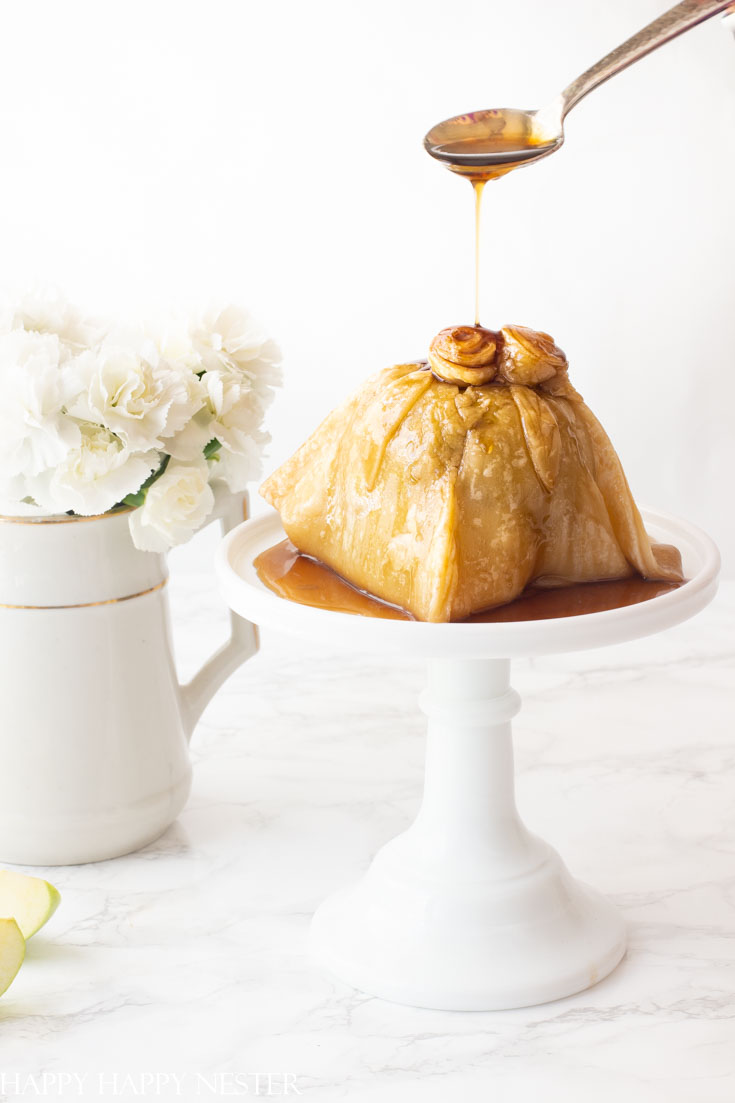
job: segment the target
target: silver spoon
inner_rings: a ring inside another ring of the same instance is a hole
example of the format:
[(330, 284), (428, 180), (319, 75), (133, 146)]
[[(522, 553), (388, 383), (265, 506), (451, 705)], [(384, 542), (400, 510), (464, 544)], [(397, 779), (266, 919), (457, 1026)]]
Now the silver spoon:
[(512, 168), (547, 156), (560, 148), (564, 140), (563, 121), (571, 109), (592, 90), (655, 49), (704, 21), (733, 6), (733, 0), (683, 0), (630, 38), (578, 77), (547, 107), (534, 111), (500, 109), (480, 111), (454, 117), (436, 125), (425, 135), (424, 144), (429, 153), (455, 171), (479, 179), (487, 179), (504, 174)]

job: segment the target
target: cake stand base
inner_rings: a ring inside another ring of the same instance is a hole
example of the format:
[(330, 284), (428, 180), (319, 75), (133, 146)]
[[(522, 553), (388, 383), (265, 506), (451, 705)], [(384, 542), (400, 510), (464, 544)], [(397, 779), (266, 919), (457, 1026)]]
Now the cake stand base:
[(312, 951), (326, 969), (359, 989), (387, 999), (416, 1006), (461, 1010), (509, 1009), (557, 999), (589, 987), (611, 971), (625, 953), (624, 923), (615, 908), (594, 890), (572, 878), (556, 851), (526, 830), (515, 807), (511, 719), (521, 705), (518, 696), (509, 686), (509, 662), (502, 659), (429, 663), (429, 686), (420, 701), (429, 718), (425, 794), (419, 814), (411, 827), (380, 850), (363, 879), (332, 896), (316, 911), (311, 930)]
[(515, 807), (511, 721), (521, 703), (509, 684), (510, 658), (601, 647), (645, 636), (679, 624), (703, 609), (716, 592), (719, 558), (711, 539), (689, 523), (654, 511), (644, 511), (645, 527), (656, 541), (675, 544), (682, 552), (686, 584), (642, 604), (560, 619), (498, 623), (428, 623), (357, 616), (306, 606), (278, 597), (261, 583), (254, 565), (258, 555), (286, 537), (274, 513), (246, 522), (224, 539), (216, 561), (221, 588), (232, 608), (250, 621), (343, 647), (355, 646), (388, 657), (421, 656), (429, 660), (429, 680), (420, 705), (429, 718), (425, 789), (421, 807), (413, 826), (381, 849), (362, 880), (326, 900), (314, 916), (311, 939), (316, 959), (337, 976), (365, 992), (406, 1004), (454, 1010), (503, 1009), (545, 1002), (583, 990), (610, 973), (625, 952), (624, 922), (609, 902), (571, 876), (558, 854), (524, 827)]

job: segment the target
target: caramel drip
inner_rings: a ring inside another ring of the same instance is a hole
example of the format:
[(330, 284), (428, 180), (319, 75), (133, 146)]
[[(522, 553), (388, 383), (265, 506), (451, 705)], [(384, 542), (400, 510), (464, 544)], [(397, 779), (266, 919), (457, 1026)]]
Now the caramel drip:
[(549, 137), (540, 132), (534, 116), (527, 112), (508, 109), (499, 109), (457, 116), (435, 126), (426, 136), (424, 144), (428, 152), (453, 172), (464, 176), (472, 183), (475, 193), (475, 325), (480, 325), (479, 295), (480, 243), (480, 219), (481, 199), (485, 183), (499, 178), (556, 150), (563, 140), (559, 134)]
[(480, 239), (481, 217), (481, 207), (483, 194), (486, 181), (482, 180), (474, 180), (473, 185), (475, 196), (475, 323), (476, 328), (480, 326), (480, 309), (479, 304), (480, 298)]
[(480, 245), (481, 207), (484, 189), (488, 181), (498, 179), (515, 169), (555, 149), (558, 141), (544, 142), (527, 134), (515, 134), (493, 133), (480, 136), (445, 142), (432, 150), (435, 156), (441, 150), (441, 158), (449, 169), (468, 178), (473, 186), (475, 198), (475, 326), (480, 326)]

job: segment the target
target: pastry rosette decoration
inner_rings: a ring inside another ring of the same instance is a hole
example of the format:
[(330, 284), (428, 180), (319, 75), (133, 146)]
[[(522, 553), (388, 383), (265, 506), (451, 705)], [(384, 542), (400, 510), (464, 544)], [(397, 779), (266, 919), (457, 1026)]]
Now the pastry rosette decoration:
[(480, 386), (492, 381), (533, 386), (557, 380), (557, 391), (559, 382), (567, 382), (567, 358), (549, 335), (519, 326), (508, 326), (497, 332), (478, 326), (459, 326), (441, 330), (431, 342), (429, 350), (429, 363), (434, 374), (443, 381), (460, 385)]
[(678, 582), (682, 578), (677, 554), (651, 543), (611, 441), (568, 379), (567, 359), (548, 334), (512, 325), (495, 332), (481, 327), (461, 326), (443, 330), (432, 340), (427, 361), (395, 365), (370, 378), (349, 400), (332, 412), (305, 443), (262, 485), (263, 496), (279, 511), (287, 535), (301, 552), (325, 563), (357, 588), (402, 608), (421, 620), (449, 622), (515, 599), (529, 585), (552, 587), (634, 576)]

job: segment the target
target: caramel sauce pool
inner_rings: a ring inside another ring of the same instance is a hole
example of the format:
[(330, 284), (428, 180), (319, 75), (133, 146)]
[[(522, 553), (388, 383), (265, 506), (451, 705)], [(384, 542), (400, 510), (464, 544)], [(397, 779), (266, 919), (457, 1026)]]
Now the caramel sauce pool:
[[(354, 588), (331, 569), (299, 552), (288, 539), (262, 552), (255, 560), (254, 565), (261, 581), (278, 596), (304, 605), (345, 613), (389, 619), (414, 620), (410, 614)], [(592, 582), (551, 589), (527, 589), (517, 600), (468, 617), (463, 623), (494, 623), (554, 619), (593, 613), (637, 604), (678, 588), (680, 584), (634, 578), (621, 580)]]

